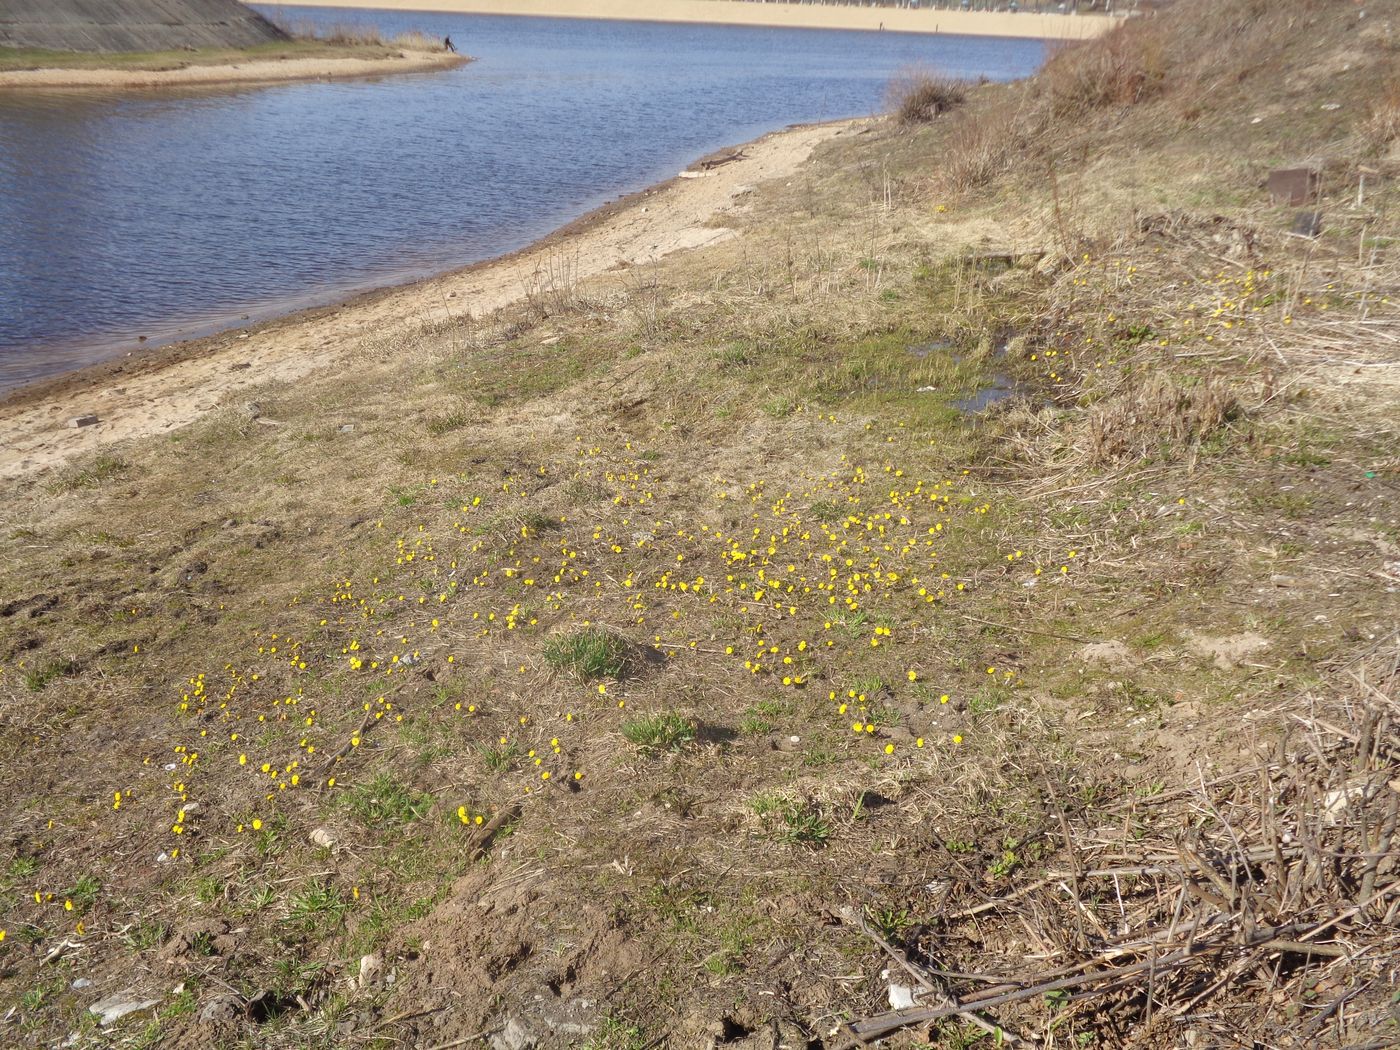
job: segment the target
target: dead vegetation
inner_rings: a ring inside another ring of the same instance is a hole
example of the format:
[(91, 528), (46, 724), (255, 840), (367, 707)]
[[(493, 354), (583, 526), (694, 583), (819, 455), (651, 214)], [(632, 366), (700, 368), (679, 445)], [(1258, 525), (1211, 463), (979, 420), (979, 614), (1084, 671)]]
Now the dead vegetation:
[(1382, 153), (1400, 138), (1400, 81), (1392, 81), (1371, 101), (1369, 117), (1361, 127), (1361, 134), (1367, 149), (1374, 153)]
[(1088, 463), (1095, 466), (1147, 460), (1163, 453), (1165, 449), (1186, 450), (1196, 448), (1239, 414), (1238, 400), (1228, 381), (1211, 375), (1187, 384), (1173, 377), (1151, 376), (1127, 386), (1121, 395), (1093, 405), (1086, 414), (1082, 425), (1086, 447), (1083, 451)]
[(946, 142), (946, 153), (933, 178), (936, 190), (949, 195), (961, 195), (980, 189), (1006, 174), (1021, 160), (1028, 140), (1028, 116), (1022, 111), (1009, 107), (1003, 107), (987, 112), (961, 115), (949, 129)]
[[(1250, 715), (1251, 726), (1276, 725), (1283, 734), (1263, 747), (1262, 762), (1208, 780), (1200, 768), (1184, 785), (1112, 806), (1108, 826), (1091, 827), (1061, 818), (1062, 864), (1009, 894), (967, 905), (952, 899), (934, 922), (892, 945), (869, 929), (916, 987), (914, 1007), (849, 1023), (847, 1046), (864, 1045), (904, 1028), (968, 1017), (1012, 1046), (1040, 1042), (1057, 1030), (1098, 1029), (1097, 1018), (1111, 1013), (1116, 1031), (1145, 1042), (1187, 1025), (1196, 1038), (1223, 1045), (1321, 1045), (1340, 1029), (1377, 1033), (1365, 1046), (1390, 1046), (1397, 1021), (1390, 994), (1400, 937), (1400, 851), (1394, 849), (1400, 805), (1396, 722), (1400, 707), (1400, 637), (1391, 637), (1342, 670), (1347, 692), (1324, 697), (1311, 693)], [(1040, 941), (1030, 957), (1055, 963), (1034, 969), (995, 954), (959, 949), (975, 940), (974, 928), (1014, 920)], [(989, 1020), (1032, 1000), (1050, 1004), (1052, 1019), (1047, 1032), (1015, 1032)], [(1266, 998), (1291, 1005), (1275, 1019), (1258, 1007)]]
[(1051, 113), (1058, 119), (1076, 119), (1106, 107), (1127, 107), (1140, 103), (1160, 89), (1166, 74), (1165, 56), (1153, 22), (1133, 19), (1094, 41), (1061, 48), (1045, 65), (1040, 75)]
[(390, 48), (419, 51), (444, 51), (444, 41), (419, 30), (411, 30), (387, 36), (379, 27), (370, 23), (342, 22), (327, 24), (309, 18), (291, 18), (279, 13), (271, 16), (272, 23), (295, 41), (314, 41), (337, 47), (354, 48)]
[(899, 125), (910, 126), (928, 123), (962, 105), (967, 98), (967, 85), (961, 80), (923, 68), (911, 68), (900, 72), (892, 79), (886, 93), (887, 107)]

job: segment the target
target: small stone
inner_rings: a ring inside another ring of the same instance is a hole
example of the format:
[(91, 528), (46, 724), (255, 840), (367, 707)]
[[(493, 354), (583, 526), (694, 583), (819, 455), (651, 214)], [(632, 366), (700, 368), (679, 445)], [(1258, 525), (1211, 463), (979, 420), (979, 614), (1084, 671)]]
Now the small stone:
[(97, 414), (86, 414), (71, 418), (68, 422), (68, 427), (77, 429), (95, 425), (101, 422)]
[(244, 1015), (242, 1003), (236, 996), (228, 994), (214, 996), (201, 1008), (198, 1018), (201, 1025), (221, 1030), (234, 1028)]
[(329, 830), (323, 827), (318, 827), (311, 832), (309, 837), (311, 842), (315, 845), (322, 848), (333, 849), (337, 841)]
[(344, 424), (339, 427), (339, 431), (342, 433), (352, 433), (356, 430), (355, 424), (352, 423), (348, 424)]
[(129, 1016), (146, 1012), (158, 1005), (158, 1001), (153, 999), (145, 999), (138, 996), (130, 989), (107, 997), (93, 1004), (88, 1008), (90, 1013), (97, 1016), (101, 1025), (107, 1026)]
[(891, 1008), (895, 1010), (903, 1010), (911, 1008), (915, 1005), (915, 998), (912, 988), (891, 983), (888, 987), (888, 997)]
[(383, 959), (378, 953), (371, 953), (362, 957), (359, 964), (357, 987), (360, 992), (370, 990), (378, 984), (383, 972)]
[(74, 990), (78, 990), (90, 987), (94, 984), (90, 979), (84, 978), (78, 978), (71, 983), (70, 987)]
[(517, 1019), (511, 1019), (504, 1028), (490, 1037), (489, 1044), (491, 1050), (531, 1050), (538, 1045), (538, 1038), (531, 1033)]

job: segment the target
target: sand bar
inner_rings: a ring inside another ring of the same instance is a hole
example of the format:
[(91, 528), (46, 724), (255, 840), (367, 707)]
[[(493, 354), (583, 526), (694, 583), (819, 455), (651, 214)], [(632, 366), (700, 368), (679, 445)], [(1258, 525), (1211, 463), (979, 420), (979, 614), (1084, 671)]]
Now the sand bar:
[(471, 60), (452, 53), (404, 50), (400, 55), (382, 58), (274, 58), (227, 64), (195, 64), (167, 70), (46, 68), (0, 72), (0, 89), (135, 88), (190, 87), (230, 84), (262, 84), (298, 81), (368, 77), (401, 73), (424, 72), (452, 68)]
[(627, 20), (678, 23), (707, 23), (767, 27), (863, 30), (1055, 39), (1085, 39), (1097, 36), (1121, 21), (1116, 17), (1093, 14), (1044, 14), (752, 2), (741, 0), (504, 0), (295, 0), (296, 6), (501, 15)]
[[(0, 479), (18, 478), (118, 442), (172, 431), (264, 384), (294, 383), (314, 373), (342, 364), (376, 338), (455, 317), (480, 316), (522, 299), (533, 277), (565, 260), (579, 280), (727, 239), (735, 232), (711, 221), (735, 207), (756, 182), (791, 176), (821, 142), (859, 130), (869, 118), (793, 128), (773, 133), (745, 146), (739, 158), (707, 170), (697, 169), (590, 214), (521, 252), (435, 278), (363, 295), (342, 305), (308, 310), (252, 328), (130, 355), (19, 389), (0, 399)], [(96, 424), (76, 426), (71, 421), (96, 415)]]

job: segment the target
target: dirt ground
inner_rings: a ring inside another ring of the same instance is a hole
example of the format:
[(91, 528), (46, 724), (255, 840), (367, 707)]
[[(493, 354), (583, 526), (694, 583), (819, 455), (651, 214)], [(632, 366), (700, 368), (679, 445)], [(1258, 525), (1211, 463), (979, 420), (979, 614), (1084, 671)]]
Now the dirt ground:
[[(35, 390), (0, 409), (6, 468), (0, 487), (0, 1041), (8, 1046), (151, 1047), (965, 1047), (1395, 1046), (1397, 1026), (1400, 620), (1400, 354), (1395, 6), (1183, 1), (1166, 14), (1057, 57), (1029, 83), (974, 87), (929, 123), (860, 122), (770, 136), (705, 178), (680, 179), (524, 256), (170, 352), (175, 359)], [(1314, 171), (1295, 204), (1269, 192), (1271, 170)], [(104, 422), (71, 432), (54, 423), (87, 410)]]

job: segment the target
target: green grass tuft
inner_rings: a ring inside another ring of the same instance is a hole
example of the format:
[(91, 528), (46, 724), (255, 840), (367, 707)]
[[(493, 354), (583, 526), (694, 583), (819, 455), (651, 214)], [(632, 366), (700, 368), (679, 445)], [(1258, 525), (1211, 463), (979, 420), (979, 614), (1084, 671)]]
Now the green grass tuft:
[(658, 751), (678, 751), (695, 739), (696, 729), (693, 722), (673, 712), (630, 719), (622, 724), (622, 735), (630, 742), (645, 750)]
[(611, 632), (594, 627), (567, 634), (554, 636), (546, 644), (543, 651), (544, 660), (558, 670), (571, 672), (584, 679), (619, 678), (626, 668), (629, 645), (625, 639)]

